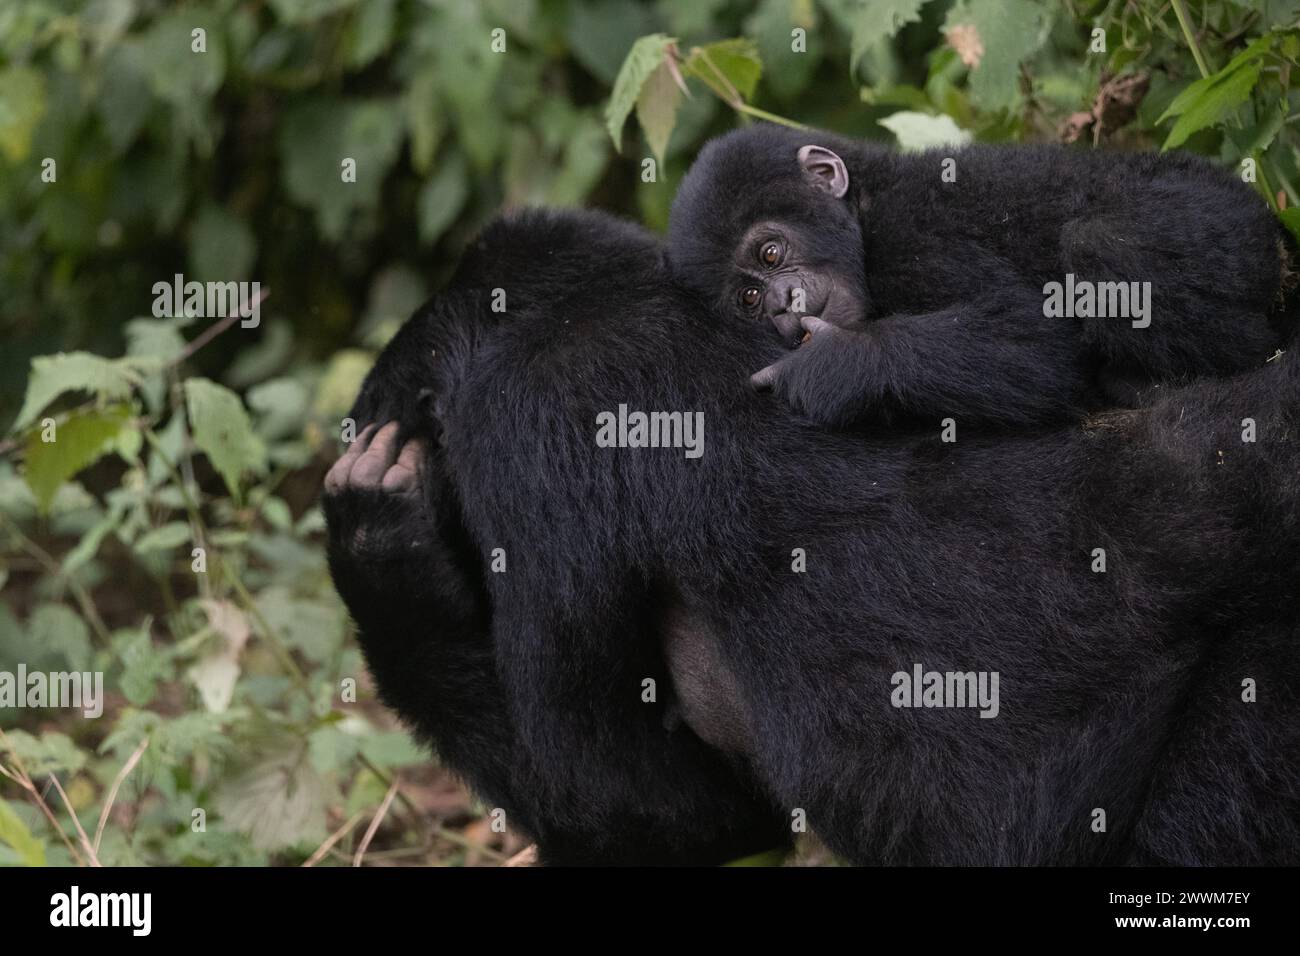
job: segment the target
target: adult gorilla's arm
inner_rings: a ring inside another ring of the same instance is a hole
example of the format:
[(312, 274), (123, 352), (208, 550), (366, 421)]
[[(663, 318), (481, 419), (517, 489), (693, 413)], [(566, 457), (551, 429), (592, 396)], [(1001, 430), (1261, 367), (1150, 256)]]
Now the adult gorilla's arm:
[[(551, 707), (568, 710), (597, 706), (593, 719), (557, 749), (535, 749), (517, 732), (530, 710), (500, 682), (499, 631), (508, 626), (490, 606), (480, 576), (484, 559), (466, 535), (442, 451), (419, 439), (402, 445), (396, 424), (376, 432), (368, 427), (327, 478), (325, 508), (329, 526), (329, 562), (338, 590), (358, 623), (361, 644), (382, 696), (474, 788), (535, 839), (546, 863), (717, 863), (788, 842), (789, 833), (769, 802), (741, 771), (683, 727), (664, 728), (660, 711), (632, 695), (634, 736), (620, 740), (619, 717), (598, 712), (610, 674), (593, 661), (599, 681), (576, 698), (549, 698), (538, 688)], [(402, 382), (397, 355), (430, 354), (417, 340), (418, 323), (412, 323), (379, 362), (355, 413), (359, 421), (421, 421), (417, 408), (374, 395)], [(603, 622), (618, 639), (599, 642), (628, 656), (622, 667), (637, 665), (636, 677), (656, 676), (666, 696), (670, 693), (651, 607), (645, 609), (648, 628), (635, 643), (612, 622)]]

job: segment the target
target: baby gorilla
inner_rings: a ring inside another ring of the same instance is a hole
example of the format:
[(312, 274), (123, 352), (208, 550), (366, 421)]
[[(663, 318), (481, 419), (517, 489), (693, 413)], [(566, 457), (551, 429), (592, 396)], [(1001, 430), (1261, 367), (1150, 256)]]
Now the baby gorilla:
[(763, 124), (732, 132), (707, 144), (678, 191), (669, 223), (669, 256), (677, 281), (731, 313), (772, 322), (794, 352), (751, 378), (819, 422), (835, 425), (918, 416), (1012, 425), (1057, 420), (1116, 402), (1133, 405), (1144, 386), (1249, 369), (1265, 362), (1288, 337), (1289, 318), (1279, 307), (1288, 258), (1282, 231), (1265, 204), (1242, 183), (1198, 158), (1182, 154), (1107, 154), (1044, 146), (975, 146), (900, 155), (875, 145)]

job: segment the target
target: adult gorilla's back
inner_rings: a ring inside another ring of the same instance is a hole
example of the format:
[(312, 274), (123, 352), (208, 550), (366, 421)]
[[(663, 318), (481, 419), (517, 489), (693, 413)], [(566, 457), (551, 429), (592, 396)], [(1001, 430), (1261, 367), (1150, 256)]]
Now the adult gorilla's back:
[[(550, 860), (712, 859), (780, 840), (794, 808), (838, 851), (854, 861), (891, 863), (1300, 862), (1300, 675), (1296, 644), (1298, 385), (1290, 355), (1259, 373), (1172, 392), (1150, 408), (1113, 414), (1081, 428), (996, 435), (961, 429), (957, 443), (942, 443), (938, 432), (829, 435), (747, 388), (748, 373), (780, 352), (766, 329), (711, 316), (665, 284), (658, 244), (637, 229), (594, 214), (531, 213), (492, 226), (470, 252), (450, 290), (415, 317), (382, 355), (356, 406), (359, 423), (400, 420), (404, 434), (429, 437), (422, 516), (402, 515), (399, 534), (356, 533), (390, 505), (350, 490), (330, 499), (332, 564), (385, 697), (473, 781), (529, 831)], [(703, 413), (704, 456), (689, 459), (680, 448), (600, 448), (596, 416), (632, 410)], [(895, 673), (997, 672), (999, 712), (986, 720), (975, 707), (895, 707)], [(680, 709), (711, 740), (698, 715), (721, 711), (744, 729), (734, 754), (707, 748), (673, 717)], [(672, 694), (662, 645), (671, 636), (676, 678), (688, 699)], [(382, 561), (353, 542), (389, 540)], [(1257, 422), (1258, 441), (1242, 442), (1242, 419)], [(657, 702), (644, 701), (644, 678), (658, 680)], [(413, 605), (396, 628), (391, 608)], [(1242, 699), (1248, 677), (1259, 699)]]

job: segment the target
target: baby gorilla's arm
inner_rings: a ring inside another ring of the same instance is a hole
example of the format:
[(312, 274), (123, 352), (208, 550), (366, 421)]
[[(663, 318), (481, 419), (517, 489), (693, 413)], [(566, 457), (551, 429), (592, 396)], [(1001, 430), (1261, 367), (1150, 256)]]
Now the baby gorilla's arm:
[(751, 377), (755, 388), (771, 390), (800, 412), (825, 425), (844, 426), (899, 417), (953, 418), (960, 422), (1025, 425), (1057, 420), (1073, 411), (1084, 384), (1085, 361), (1077, 327), (1070, 322), (1043, 317), (1042, 295), (1012, 284), (967, 303), (920, 315), (896, 315), (842, 329), (810, 315), (802, 318), (803, 327), (812, 335), (797, 350)]

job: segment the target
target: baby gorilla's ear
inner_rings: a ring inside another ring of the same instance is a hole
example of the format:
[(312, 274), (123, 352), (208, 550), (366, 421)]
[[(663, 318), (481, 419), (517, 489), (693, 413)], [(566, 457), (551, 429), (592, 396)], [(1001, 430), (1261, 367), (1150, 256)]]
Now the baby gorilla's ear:
[(846, 166), (839, 156), (831, 150), (815, 145), (805, 145), (799, 149), (797, 156), (801, 166), (808, 175), (814, 187), (826, 191), (836, 198), (842, 198), (848, 190), (849, 180)]

